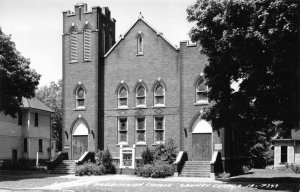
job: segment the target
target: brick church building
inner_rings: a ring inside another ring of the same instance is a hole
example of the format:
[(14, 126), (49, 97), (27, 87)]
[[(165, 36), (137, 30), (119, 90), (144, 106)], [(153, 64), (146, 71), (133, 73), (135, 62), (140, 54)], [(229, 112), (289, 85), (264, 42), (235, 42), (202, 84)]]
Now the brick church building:
[(63, 13), (63, 149), (68, 155), (69, 159), (77, 160), (87, 151), (95, 151), (108, 148), (119, 167), (134, 167), (141, 159), (141, 153), (147, 146), (152, 147), (160, 143), (166, 143), (170, 138), (174, 141), (178, 151), (184, 151), (187, 156), (188, 161), (196, 161), (215, 162), (219, 153), (224, 171), (231, 170), (230, 164), (238, 161), (240, 135), (236, 131), (214, 130), (209, 123), (200, 117), (204, 107), (208, 105), (207, 90), (203, 76), (203, 69), (207, 59), (200, 51), (200, 44), (191, 44), (186, 41), (180, 42), (180, 47), (174, 46), (158, 31), (154, 28), (140, 15), (136, 21), (123, 36), (121, 36), (119, 41), (115, 42), (115, 19), (111, 18), (110, 11), (107, 7), (93, 7), (89, 12), (86, 4), (76, 4), (74, 12), (67, 11)]

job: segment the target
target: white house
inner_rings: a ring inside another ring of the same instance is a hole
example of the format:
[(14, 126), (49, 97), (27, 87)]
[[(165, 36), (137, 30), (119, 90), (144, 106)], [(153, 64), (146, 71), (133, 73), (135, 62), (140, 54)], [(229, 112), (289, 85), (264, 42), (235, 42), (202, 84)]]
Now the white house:
[(0, 113), (0, 167), (9, 164), (13, 165), (22, 160), (26, 160), (35, 161), (38, 152), (40, 161), (47, 160), (50, 158), (50, 126), (51, 128), (50, 116), (53, 111), (49, 108), (46, 105), (36, 98), (29, 99), (23, 98), (22, 102), (21, 111), (17, 114), (17, 118), (13, 118), (8, 115), (6, 116), (2, 113)]
[(291, 132), (291, 138), (289, 139), (273, 139), (274, 151), (274, 167), (278, 167), (285, 166), (285, 164), (296, 164), (300, 165), (300, 129), (296, 130), (294, 128)]

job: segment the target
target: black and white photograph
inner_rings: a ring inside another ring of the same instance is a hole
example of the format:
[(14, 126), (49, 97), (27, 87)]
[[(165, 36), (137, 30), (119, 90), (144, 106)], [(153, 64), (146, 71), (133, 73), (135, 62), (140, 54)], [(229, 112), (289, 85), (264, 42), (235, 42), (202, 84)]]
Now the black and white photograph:
[(300, 192), (300, 0), (84, 0), (0, 0), (0, 192), (83, 192), (241, 192)]

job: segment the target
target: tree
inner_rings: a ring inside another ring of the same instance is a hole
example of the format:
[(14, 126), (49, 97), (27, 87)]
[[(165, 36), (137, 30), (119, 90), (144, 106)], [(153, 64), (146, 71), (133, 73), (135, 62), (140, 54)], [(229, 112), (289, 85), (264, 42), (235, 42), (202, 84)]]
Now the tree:
[(11, 36), (3, 33), (0, 26), (0, 112), (2, 112), (6, 115), (9, 115), (15, 118), (18, 111), (19, 111), (22, 104), (22, 97), (31, 98), (35, 96), (35, 90), (39, 83), (40, 75), (33, 70), (29, 68), (30, 63), (29, 59), (24, 58), (20, 53), (16, 50), (15, 43), (11, 41)]
[[(292, 128), (296, 128), (299, 124), (299, 112), (298, 108), (299, 98), (299, 80), (297, 76), (299, 70), (299, 1), (293, 0), (250, 0), (246, 1), (234, 0), (199, 0), (187, 9), (188, 21), (195, 22), (196, 26), (190, 31), (190, 36), (193, 41), (199, 41), (202, 46), (202, 52), (208, 56), (208, 62), (204, 69), (206, 82), (209, 87), (208, 97), (213, 102), (203, 113), (202, 117), (212, 121), (213, 127), (217, 129), (224, 127), (225, 129), (236, 128), (242, 129), (249, 139), (245, 145), (250, 148), (264, 139), (268, 142), (275, 131), (280, 131), (281, 136), (287, 136)], [(233, 82), (238, 82), (239, 88), (234, 90), (232, 86)]]
[(61, 134), (62, 130), (62, 80), (60, 80), (56, 83), (52, 81), (49, 86), (44, 86), (38, 89), (36, 93), (36, 97), (39, 99), (46, 105), (54, 111), (54, 112), (51, 116), (51, 117), (52, 124), (51, 131), (54, 136), (60, 140), (57, 143), (57, 149), (60, 150), (62, 149), (62, 138)]

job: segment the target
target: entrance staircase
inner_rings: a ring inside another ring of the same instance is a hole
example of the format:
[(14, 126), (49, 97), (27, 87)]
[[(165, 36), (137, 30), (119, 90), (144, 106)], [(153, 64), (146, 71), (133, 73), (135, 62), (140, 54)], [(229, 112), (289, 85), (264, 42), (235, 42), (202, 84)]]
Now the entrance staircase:
[(75, 160), (64, 160), (54, 168), (51, 172), (53, 174), (75, 174), (75, 169), (76, 165)]
[(180, 177), (210, 177), (210, 161), (185, 161), (185, 163), (181, 172)]

